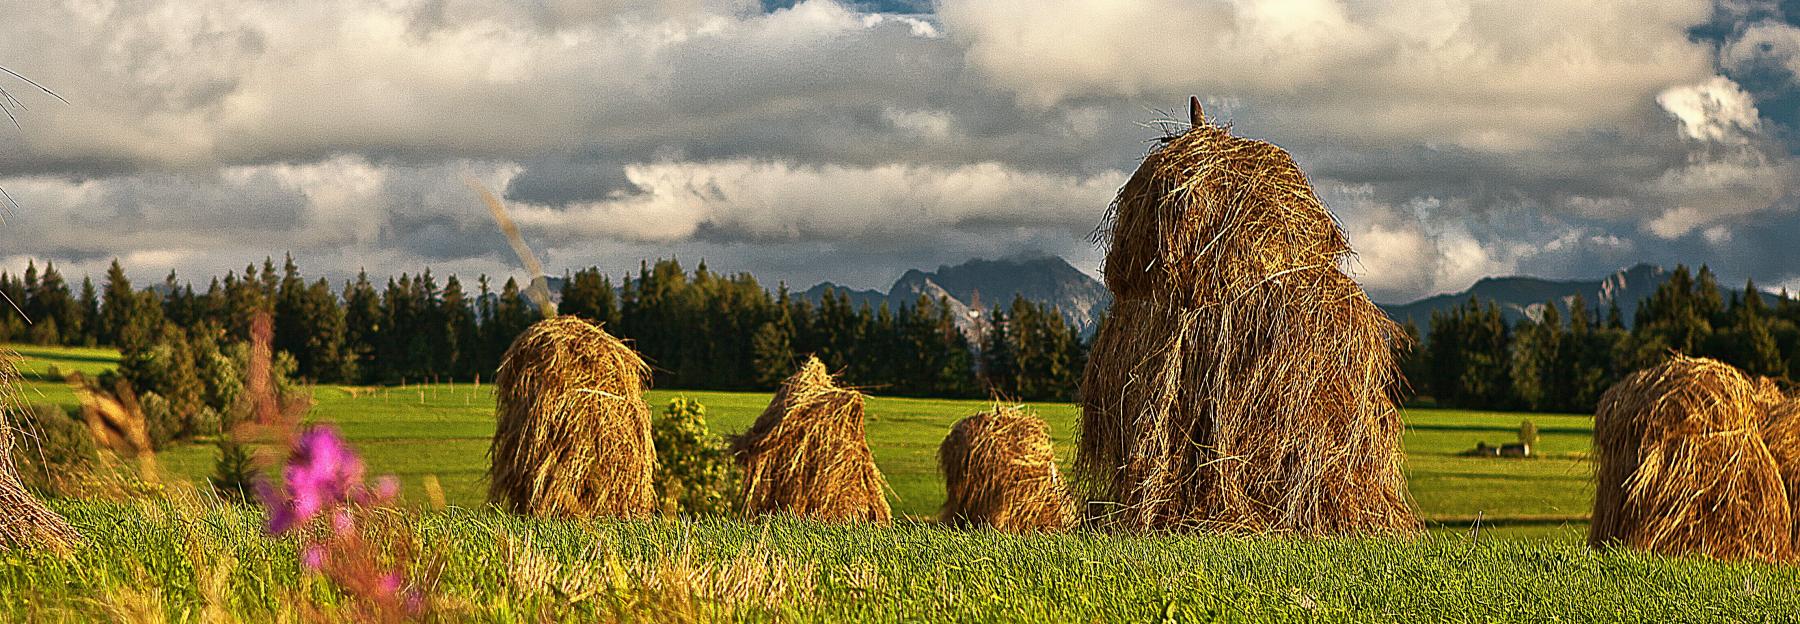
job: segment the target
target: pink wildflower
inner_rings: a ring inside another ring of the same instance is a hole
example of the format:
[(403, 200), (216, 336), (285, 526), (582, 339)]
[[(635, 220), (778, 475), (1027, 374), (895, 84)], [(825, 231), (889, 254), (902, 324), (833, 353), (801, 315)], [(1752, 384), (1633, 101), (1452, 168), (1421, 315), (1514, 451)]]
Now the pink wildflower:
[(295, 439), (291, 455), (283, 474), (287, 485), (282, 492), (265, 485), (257, 490), (271, 511), (269, 530), (273, 533), (283, 533), (308, 521), (322, 511), (351, 499), (352, 495), (360, 494), (363, 471), (362, 463), (344, 442), (335, 429), (328, 427), (314, 427), (302, 433)]

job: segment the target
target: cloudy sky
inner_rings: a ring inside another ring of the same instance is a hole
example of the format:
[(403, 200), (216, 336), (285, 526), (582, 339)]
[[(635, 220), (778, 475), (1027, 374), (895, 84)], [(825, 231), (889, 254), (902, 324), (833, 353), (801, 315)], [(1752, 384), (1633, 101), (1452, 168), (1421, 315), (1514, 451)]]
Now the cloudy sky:
[(1188, 94), (1200, 94), (1213, 117), (1291, 150), (1344, 224), (1360, 254), (1353, 270), (1378, 300), (1395, 301), (1463, 288), (1486, 274), (1595, 277), (1635, 262), (1709, 264), (1727, 278), (1800, 288), (1800, 135), (1800, 2), (1568, 0), (971, 0), (773, 3), (736, 0), (317, 1), (301, 2), (71, 0), (13, 8), (0, 25), (0, 64), (57, 91), (66, 105), (8, 77), (19, 126), (0, 126), (0, 184), (19, 205), (0, 213), (0, 266), (18, 271), (29, 257), (97, 276), (115, 255), (141, 280), (175, 270), (196, 279), (291, 250), (307, 273), (340, 279), (364, 266), (377, 276), (431, 266), (437, 274), (518, 273), (517, 262), (463, 178), (500, 188), (552, 273), (593, 264), (617, 275), (644, 259), (672, 255), (803, 287), (824, 279), (882, 289), (904, 270), (983, 257), (1051, 253), (1093, 272), (1100, 253), (1086, 242), (1114, 192)]

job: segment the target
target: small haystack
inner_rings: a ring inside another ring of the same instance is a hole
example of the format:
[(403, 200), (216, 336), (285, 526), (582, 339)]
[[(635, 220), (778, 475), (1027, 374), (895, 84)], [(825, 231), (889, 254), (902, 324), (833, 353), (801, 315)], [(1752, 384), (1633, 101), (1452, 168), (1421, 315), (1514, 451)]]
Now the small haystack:
[(561, 316), (537, 322), (520, 335), (507, 350), (496, 376), (497, 427), (490, 451), (489, 500), (515, 513), (538, 516), (581, 517), (634, 517), (652, 514), (657, 508), (652, 482), (655, 459), (650, 430), (651, 412), (643, 398), (650, 372), (647, 365), (630, 347), (593, 324), (574, 316)]
[(1233, 136), (1225, 127), (1207, 124), (1195, 101), (1191, 129), (1164, 142), (1149, 154), (1117, 196), (1099, 238), (1108, 244), (1103, 277), (1116, 302), (1096, 338), (1082, 382), (1082, 415), (1076, 471), (1090, 498), (1089, 515), (1100, 525), (1133, 531), (1187, 529), (1315, 535), (1407, 531), (1418, 528), (1402, 474), (1401, 423), (1392, 392), (1402, 383), (1393, 353), (1405, 336), (1341, 269), (1352, 255), (1345, 235), (1288, 153), (1272, 144)]
[(29, 548), (39, 547), (62, 552), (80, 539), (78, 534), (68, 522), (31, 495), (19, 478), (13, 460), (15, 433), (9, 411), (19, 403), (13, 389), (17, 376), (13, 353), (0, 350), (0, 549)]
[(1596, 494), (1589, 541), (1594, 547), (1620, 545), (1668, 555), (1700, 554), (1722, 559), (1790, 560), (1793, 555), (1793, 513), (1777, 462), (1762, 438), (1767, 392), (1731, 366), (1711, 359), (1676, 356), (1663, 364), (1635, 373), (1611, 388), (1602, 396), (1595, 418)]
[(1002, 531), (1060, 531), (1071, 525), (1075, 511), (1057, 467), (1047, 422), (1016, 407), (996, 405), (993, 409), (959, 420), (939, 447), (939, 466), (946, 480), (947, 500), (940, 513), (940, 522), (958, 526), (991, 526)]
[(744, 470), (744, 508), (747, 514), (786, 513), (832, 521), (888, 522), (892, 513), (885, 497), (886, 483), (874, 461), (865, 436), (864, 396), (855, 390), (836, 386), (824, 365), (815, 356), (783, 383), (771, 402), (750, 429), (733, 440), (732, 452)]

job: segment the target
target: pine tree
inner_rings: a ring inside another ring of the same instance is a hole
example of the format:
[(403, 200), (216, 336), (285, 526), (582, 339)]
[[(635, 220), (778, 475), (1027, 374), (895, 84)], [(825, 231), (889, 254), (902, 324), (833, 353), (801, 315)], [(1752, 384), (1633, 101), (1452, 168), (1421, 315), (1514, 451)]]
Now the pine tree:
[(1014, 342), (1010, 336), (1010, 326), (1007, 313), (996, 305), (988, 316), (988, 325), (981, 351), (980, 375), (988, 392), (1003, 398), (1017, 398), (1019, 394), (1017, 355), (1014, 351)]
[(446, 373), (457, 379), (467, 379), (473, 376), (479, 368), (476, 359), (480, 351), (478, 329), (475, 310), (471, 307), (469, 299), (456, 275), (452, 274), (447, 280), (443, 290), (441, 302), (447, 360)]
[(114, 258), (109, 267), (103, 289), (104, 295), (101, 306), (100, 343), (120, 347), (124, 329), (128, 325), (136, 299), (134, 291), (117, 258)]
[(345, 332), (343, 351), (344, 364), (342, 373), (345, 378), (367, 382), (385, 377), (385, 371), (379, 369), (379, 363), (374, 360), (378, 345), (382, 339), (382, 318), (379, 297), (369, 280), (366, 271), (360, 271), (355, 281), (346, 283), (343, 295), (344, 304)]

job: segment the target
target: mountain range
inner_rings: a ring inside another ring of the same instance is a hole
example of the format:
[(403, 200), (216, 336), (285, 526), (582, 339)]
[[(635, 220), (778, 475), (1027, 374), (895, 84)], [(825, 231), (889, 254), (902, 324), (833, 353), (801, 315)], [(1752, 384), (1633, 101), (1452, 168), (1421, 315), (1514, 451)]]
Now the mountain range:
[[(977, 335), (983, 313), (995, 306), (1009, 306), (1015, 296), (1056, 307), (1067, 322), (1088, 336), (1110, 305), (1112, 297), (1101, 282), (1054, 255), (993, 260), (975, 259), (955, 265), (943, 265), (932, 271), (912, 269), (902, 274), (886, 291), (850, 288), (823, 281), (798, 295), (817, 304), (827, 292), (842, 293), (854, 307), (887, 305), (891, 308), (914, 305), (920, 296), (946, 301), (966, 334)], [(1558, 280), (1527, 276), (1487, 277), (1459, 292), (1435, 295), (1407, 303), (1376, 304), (1398, 323), (1414, 322), (1422, 334), (1429, 332), (1430, 314), (1462, 305), (1472, 298), (1497, 304), (1508, 323), (1540, 318), (1547, 303), (1554, 303), (1565, 312), (1577, 295), (1603, 316), (1609, 305), (1617, 303), (1625, 323), (1630, 324), (1638, 302), (1651, 296), (1671, 274), (1657, 265), (1639, 264), (1592, 280)], [(549, 278), (552, 296), (560, 295), (562, 278)], [(1772, 304), (1775, 296), (1763, 293)]]
[[(866, 303), (873, 307), (885, 302), (892, 307), (914, 303), (919, 295), (947, 299), (967, 330), (980, 321), (980, 312), (994, 305), (1007, 305), (1015, 295), (1057, 307), (1067, 321), (1089, 334), (1112, 300), (1102, 283), (1056, 256), (1018, 260), (974, 260), (953, 266), (941, 266), (935, 271), (908, 270), (887, 291), (846, 289), (826, 281), (804, 292), (804, 296), (816, 302), (829, 290), (843, 291), (855, 307)], [(1397, 322), (1413, 321), (1422, 333), (1428, 333), (1431, 313), (1460, 306), (1472, 298), (1497, 304), (1510, 324), (1525, 318), (1540, 318), (1547, 303), (1555, 303), (1564, 313), (1577, 295), (1602, 314), (1615, 302), (1628, 326), (1639, 301), (1650, 297), (1669, 276), (1669, 270), (1650, 264), (1639, 264), (1593, 280), (1558, 280), (1527, 276), (1485, 277), (1462, 291), (1428, 297), (1413, 302), (1377, 305)]]
[(1469, 288), (1456, 293), (1442, 294), (1403, 304), (1383, 304), (1379, 306), (1399, 323), (1413, 322), (1423, 334), (1428, 333), (1431, 313), (1462, 305), (1472, 298), (1499, 305), (1503, 317), (1510, 324), (1525, 318), (1540, 319), (1546, 304), (1554, 301), (1564, 313), (1577, 294), (1591, 307), (1603, 312), (1612, 304), (1617, 303), (1624, 323), (1629, 327), (1638, 302), (1651, 296), (1670, 275), (1663, 267), (1647, 264), (1639, 264), (1616, 272), (1597, 280), (1554, 280), (1525, 276), (1490, 277), (1479, 280)]
[(971, 335), (983, 312), (995, 306), (1007, 306), (1017, 297), (1057, 307), (1066, 322), (1089, 334), (1111, 301), (1110, 294), (1101, 283), (1059, 257), (1041, 256), (1026, 258), (994, 260), (976, 259), (953, 266), (940, 266), (935, 271), (907, 270), (887, 291), (850, 289), (828, 282), (816, 285), (802, 294), (816, 303), (828, 292), (842, 293), (856, 307), (866, 304), (876, 308), (884, 302), (892, 308), (914, 305), (920, 296), (946, 301), (965, 332)]

